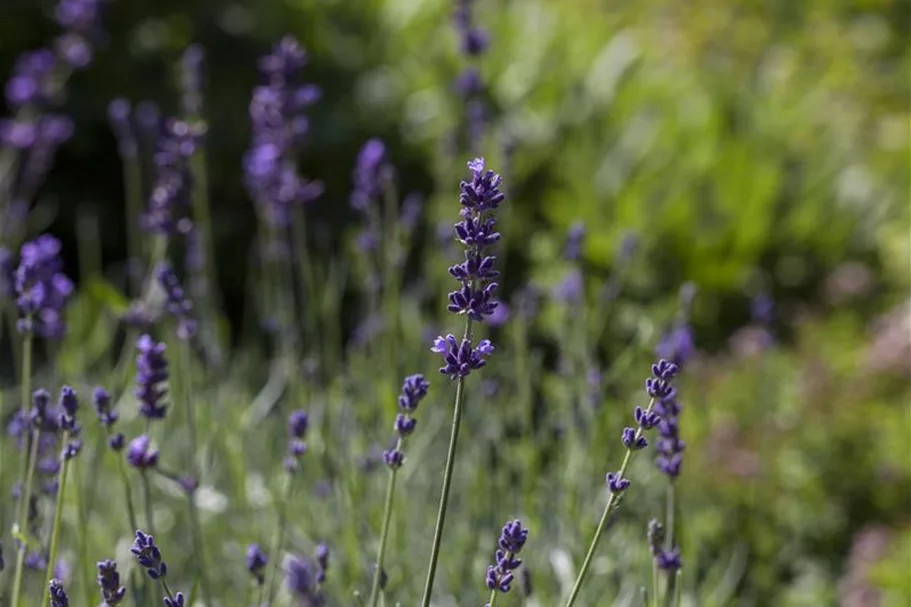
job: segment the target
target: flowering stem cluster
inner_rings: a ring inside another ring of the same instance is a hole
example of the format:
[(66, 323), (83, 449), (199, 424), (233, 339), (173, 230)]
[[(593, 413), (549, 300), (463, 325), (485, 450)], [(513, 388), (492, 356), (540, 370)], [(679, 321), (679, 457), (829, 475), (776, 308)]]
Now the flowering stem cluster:
[(491, 297), (498, 286), (493, 280), (498, 274), (495, 268), (496, 257), (487, 254), (487, 249), (500, 239), (493, 213), (506, 198), (500, 190), (501, 177), (485, 167), (484, 159), (478, 158), (469, 162), (468, 167), (472, 173), (471, 181), (461, 181), (460, 189), (461, 220), (453, 226), (457, 239), (465, 248), (465, 261), (449, 268), (449, 273), (461, 283), (461, 288), (449, 294), (448, 311), (466, 317), (465, 331), (460, 343), (453, 335), (436, 337), (431, 351), (443, 356), (444, 364), (439, 371), (457, 382), (451, 432), (428, 570), (421, 606), (428, 607), (430, 603), (449, 499), (464, 402), (464, 381), (470, 373), (483, 367), (494, 348), (489, 340), (481, 340), (476, 346), (472, 345), (473, 321), (483, 321), (484, 317), (493, 313), (499, 303)]
[(384, 506), (383, 521), (377, 559), (368, 603), (370, 607), (375, 607), (379, 599), (385, 552), (393, 505), (396, 478), (398, 470), (404, 462), (405, 457), (401, 449), (405, 438), (414, 431), (418, 421), (411, 416), (417, 409), (420, 402), (426, 395), (429, 389), (429, 384), (421, 374), (406, 377), (398, 403), (401, 410), (397, 415), (394, 424), (394, 429), (397, 435), (396, 445), (394, 449), (385, 451), (383, 457), (390, 472)]
[(663, 359), (652, 365), (652, 376), (646, 380), (646, 391), (651, 399), (645, 410), (637, 407), (634, 415), (637, 426), (635, 430), (630, 427), (623, 429), (622, 442), (627, 449), (619, 471), (607, 473), (606, 480), (610, 494), (592, 540), (567, 601), (564, 607), (572, 607), (578, 596), (600, 540), (613, 513), (619, 505), (623, 492), (630, 486), (630, 481), (624, 476), (635, 452), (648, 446), (644, 435), (645, 431), (659, 424), (660, 418), (653, 410), (655, 403), (675, 398), (675, 391), (670, 382), (676, 376), (678, 369), (677, 365)]

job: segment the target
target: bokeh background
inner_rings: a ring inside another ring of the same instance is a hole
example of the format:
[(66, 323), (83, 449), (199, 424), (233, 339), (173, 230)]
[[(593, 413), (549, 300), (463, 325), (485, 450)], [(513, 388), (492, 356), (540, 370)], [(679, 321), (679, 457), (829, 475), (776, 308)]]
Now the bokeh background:
[[(510, 201), (504, 224), (504, 300), (511, 301), (531, 281), (550, 299), (569, 271), (561, 253), (569, 227), (580, 220), (587, 230), (580, 268), (591, 303), (618, 272), (625, 278), (608, 328), (592, 341), (592, 384), (615, 400), (631, 382), (625, 351), (648, 352), (677, 323), (681, 286), (691, 284), (697, 293), (686, 319), (697, 347), (687, 385), (687, 524), (703, 567), (698, 581), (714, 588), (694, 604), (790, 605), (906, 606), (911, 596), (911, 389), (911, 248), (909, 244), (909, 95), (911, 4), (898, 0), (723, 1), (479, 0), (476, 15), (493, 39), (480, 65), (486, 88), (488, 134), (477, 149), (507, 179)], [(258, 76), (256, 60), (286, 33), (298, 37), (309, 54), (306, 79), (320, 86), (324, 95), (309, 111), (312, 131), (299, 159), (303, 173), (325, 182), (325, 194), (306, 209), (308, 229), (322, 256), (347, 253), (359, 221), (349, 205), (355, 157), (367, 138), (385, 141), (402, 194), (417, 193), (427, 201), (414, 251), (417, 259), (439, 249), (438, 225), (451, 221), (464, 159), (452, 134), (464, 111), (452, 84), (464, 64), (451, 23), (452, 3), (442, 0), (120, 0), (107, 3), (95, 63), (70, 79), (63, 108), (76, 126), (34, 202), (32, 233), (47, 229), (63, 240), (70, 275), (78, 275), (80, 241), (96, 241), (109, 285), (123, 286), (126, 263), (122, 165), (106, 111), (113, 97), (154, 104), (165, 116), (179, 111), (178, 57), (193, 42), (206, 51), (205, 90), (206, 142), (218, 282), (234, 344), (245, 347), (245, 305), (258, 283), (248, 272), (257, 218), (243, 183), (241, 158), (251, 139), (247, 107)], [(0, 74), (8, 74), (18, 53), (44, 44), (56, 31), (49, 1), (5, 0), (0, 5)], [(542, 400), (559, 399), (560, 352), (571, 323), (565, 309), (553, 303), (530, 332), (541, 351), (539, 390)], [(774, 315), (760, 327), (750, 309), (757, 296), (774, 301)], [(541, 576), (559, 577), (559, 557), (541, 557)], [(355, 335), (363, 319), (353, 314), (342, 317), (345, 335)], [(628, 237), (637, 242), (632, 258), (619, 260)], [(579, 551), (583, 536), (557, 532)], [(498, 370), (502, 385), (521, 381), (505, 369)], [(599, 454), (590, 471), (604, 468)]]

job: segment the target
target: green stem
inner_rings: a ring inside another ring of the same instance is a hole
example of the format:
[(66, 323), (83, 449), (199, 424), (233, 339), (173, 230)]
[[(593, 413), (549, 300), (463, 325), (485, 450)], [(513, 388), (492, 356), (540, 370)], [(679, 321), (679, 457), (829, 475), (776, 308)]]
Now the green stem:
[[(184, 389), (188, 427), (190, 434), (190, 452), (191, 470), (194, 475), (198, 473), (197, 457), (198, 451), (198, 439), (196, 417), (196, 405), (193, 391), (191, 362), (189, 348), (187, 342), (182, 341), (178, 347), (179, 364), (183, 372), (182, 382)], [(209, 605), (212, 595), (207, 573), (205, 553), (205, 543), (193, 492), (188, 492), (188, 505), (191, 527), (192, 539), (196, 555), (194, 559), (198, 564), (203, 603)]]
[(382, 528), (375, 571), (374, 572), (370, 597), (368, 603), (369, 607), (376, 607), (380, 592), (380, 584), (384, 563), (384, 559), (392, 511), (397, 470), (391, 468), (388, 482), (385, 501)]
[(143, 489), (145, 513), (146, 513), (146, 524), (150, 535), (154, 536), (156, 535), (153, 512), (153, 505), (151, 489), (151, 484), (149, 480), (148, 475), (144, 469), (141, 474)]
[[(449, 444), (444, 472), (443, 483), (432, 544), (429, 566), (421, 603), (421, 607), (429, 607), (440, 551), (443, 528), (447, 511), (461, 421), (464, 397), (464, 377), (459, 377), (457, 381), (453, 417)], [(472, 320), (469, 318), (466, 323), (465, 333), (463, 339), (471, 339)]]
[[(117, 463), (118, 471), (123, 486), (128, 519), (130, 527), (128, 535), (132, 537), (139, 528), (137, 522), (136, 511), (133, 503), (131, 486), (123, 460), (119, 453), (112, 451)], [(135, 576), (135, 570), (130, 569), (130, 577), (131, 589), (138, 605), (138, 596), (140, 596)], [(147, 580), (144, 585), (146, 598), (151, 599), (151, 594)], [(112, 432), (108, 428), (108, 437), (112, 437)]]
[[(89, 563), (87, 535), (88, 535), (87, 514), (85, 504), (82, 498), (82, 475), (80, 472), (81, 466), (75, 463), (73, 471), (76, 487), (74, 498), (76, 502), (78, 520), (79, 522), (79, 559), (81, 563)], [(82, 574), (83, 605), (93, 605), (91, 594), (92, 587), (90, 570), (87, 566), (80, 567)], [(100, 450), (101, 449), (96, 449), (96, 453)]]
[[(34, 470), (34, 461), (37, 457), (37, 432), (30, 432), (27, 427), (25, 430), (26, 458), (20, 458), (20, 471), (19, 478), (26, 477), (26, 484), (19, 500), (14, 535), (18, 533), (27, 535), (27, 528), (28, 504), (30, 500), (32, 478)], [(20, 411), (22, 420), (28, 420), (27, 416), (31, 390), (31, 376), (33, 336), (28, 332), (24, 335), (22, 353), (21, 398)], [(16, 566), (14, 575), (11, 607), (18, 607), (18, 602), (21, 589), (24, 560), (27, 548), (24, 540), (17, 550)]]
[(675, 580), (675, 594), (674, 607), (680, 607), (682, 603), (682, 577), (683, 573), (682, 569), (678, 569), (676, 573)]
[[(612, 492), (609, 497), (583, 563), (567, 601), (564, 607), (572, 607), (581, 589), (582, 585), (592, 561), (598, 544), (613, 511), (619, 504), (619, 494)], [(623, 478), (632, 458), (633, 451), (628, 448), (618, 473), (619, 478)], [(656, 399), (651, 399), (645, 413), (646, 415), (651, 412)], [(642, 436), (642, 428), (638, 427), (635, 434), (634, 443)]]
[(660, 594), (660, 580), (658, 564), (656, 559), (652, 557), (652, 592), (651, 601), (652, 607), (659, 607), (660, 602), (659, 598)]
[(160, 578), (161, 585), (168, 598), (173, 600), (174, 596), (165, 578), (164, 577)]
[(21, 535), (21, 545), (18, 550), (14, 578), (11, 607), (18, 607), (18, 600), (21, 592), (24, 563), (26, 553), (28, 532), (27, 527), (28, 507), (22, 507), (22, 503), (29, 504), (31, 499), (32, 488), (39, 441), (39, 434), (36, 429), (31, 434), (25, 485), (20, 498), (20, 514), (18, 523), (14, 530), (14, 535)]
[[(62, 465), (59, 478), (59, 485), (55, 507), (53, 522), (49, 555), (47, 563), (47, 569), (41, 603), (38, 605), (49, 605), (50, 591), (49, 587), (54, 571), (59, 545), (60, 532), (64, 499), (67, 480), (69, 471), (70, 461), (69, 457), (63, 456)], [(62, 453), (66, 451), (70, 435), (69, 431), (64, 431), (62, 439)]]
[(271, 604), (272, 592), (277, 571), (280, 565), (278, 561), (280, 553), (282, 549), (282, 540), (286, 523), (287, 511), (287, 506), (292, 496), (293, 492), (295, 476), (295, 472), (291, 472), (286, 475), (283, 498), (279, 506), (279, 511), (278, 522), (275, 529), (275, 533), (270, 544), (270, 549), (269, 558), (272, 559), (272, 566), (267, 569), (267, 580), (261, 587), (259, 600), (256, 605)]
[[(666, 550), (673, 550), (674, 544), (675, 506), (675, 486), (674, 481), (672, 478), (668, 485), (666, 497)], [(666, 578), (666, 583), (663, 603), (667, 604), (670, 598), (672, 590), (673, 579), (668, 575)]]
[(496, 607), (497, 597), (498, 597), (498, 593), (496, 589), (492, 589), (488, 602), (488, 603), (486, 607)]

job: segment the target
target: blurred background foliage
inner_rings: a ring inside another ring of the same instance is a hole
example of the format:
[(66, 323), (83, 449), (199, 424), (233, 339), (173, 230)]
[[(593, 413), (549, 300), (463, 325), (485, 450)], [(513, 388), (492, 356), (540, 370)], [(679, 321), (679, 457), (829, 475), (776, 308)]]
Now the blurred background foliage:
[[(758, 605), (908, 605), (911, 561), (911, 470), (909, 249), (909, 94), (911, 3), (899, 0), (721, 1), (486, 0), (477, 9), (494, 40), (481, 66), (491, 110), (488, 138), (480, 151), (506, 178), (511, 200), (504, 225), (509, 270), (504, 276), (507, 295), (530, 281), (551, 290), (568, 271), (559, 254), (569, 225), (581, 219), (588, 230), (583, 265), (590, 302), (614, 271), (622, 239), (635, 233), (639, 245), (624, 275), (624, 295), (612, 310), (613, 326), (596, 345), (610, 368), (629, 342), (641, 360), (675, 317), (679, 285), (689, 281), (699, 288), (691, 318), (700, 355), (685, 380), (687, 467), (682, 491), (688, 512), (686, 558), (719, 564), (687, 583), (715, 588), (692, 605), (730, 604), (725, 595)], [(258, 57), (286, 32), (298, 37), (311, 55), (307, 77), (325, 92), (311, 112), (312, 134), (301, 161), (305, 174), (326, 182), (326, 194), (307, 211), (311, 229), (326, 251), (340, 251), (353, 223), (347, 200), (356, 152), (368, 137), (382, 137), (398, 170), (400, 192), (420, 192), (431, 202), (421, 251), (437, 249), (436, 225), (452, 221), (456, 181), (463, 173), (464, 154), (453, 154), (450, 135), (462, 109), (451, 88), (461, 64), (450, 22), (451, 3), (441, 0), (306, 0), (229, 2), (210, 0), (118, 0), (105, 7), (106, 40), (91, 69), (72, 77), (66, 111), (75, 119), (76, 135), (63, 149), (41, 195), (50, 227), (75, 252), (78, 217), (97, 213), (105, 263), (115, 283), (125, 255), (121, 169), (105, 108), (114, 96), (155, 101), (166, 114), (177, 110), (176, 60), (190, 42), (207, 49), (207, 146), (220, 282), (234, 326), (239, 326), (248, 281), (247, 256), (256, 221), (243, 186), (240, 159), (250, 137), (247, 110)], [(41, 45), (55, 30), (42, 2), (7, 0), (0, 8), (0, 71), (7, 74), (18, 52)], [(761, 292), (774, 297), (776, 347), (757, 353), (748, 303)], [(555, 303), (546, 309), (536, 338), (560, 350), (573, 316)], [(617, 400), (631, 384), (628, 365), (615, 366), (608, 400)], [(560, 555), (542, 550), (531, 567), (560, 573)], [(578, 554), (583, 540), (578, 529), (560, 529), (555, 536)], [(581, 465), (586, 478), (598, 478), (605, 466), (601, 458)], [(542, 392), (557, 400), (561, 393), (544, 382)], [(64, 349), (74, 354), (88, 342), (77, 340)], [(616, 430), (620, 416), (598, 424)], [(589, 487), (575, 497), (597, 501)], [(494, 364), (492, 373), (507, 377), (512, 372)], [(590, 514), (576, 505), (563, 512)]]

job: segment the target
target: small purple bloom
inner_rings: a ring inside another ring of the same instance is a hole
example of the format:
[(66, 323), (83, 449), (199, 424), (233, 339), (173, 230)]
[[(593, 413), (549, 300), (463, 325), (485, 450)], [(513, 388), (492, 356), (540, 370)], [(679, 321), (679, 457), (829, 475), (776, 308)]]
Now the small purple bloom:
[(185, 595), (181, 592), (177, 592), (173, 599), (166, 597), (165, 596), (164, 601), (165, 607), (186, 607), (186, 602)]
[(49, 235), (43, 235), (23, 245), (20, 252), (20, 266), (15, 270), (14, 284), (20, 316), (18, 326), (20, 333), (34, 333), (41, 337), (59, 340), (65, 334), (66, 326), (62, 318), (64, 306), (75, 288), (72, 282), (62, 271), (62, 262), (60, 258), (61, 244), (57, 239)]
[(445, 337), (438, 336), (434, 341), (431, 351), (443, 356), (445, 364), (439, 371), (453, 379), (466, 377), (473, 371), (482, 368), (486, 363), (486, 358), (494, 351), (494, 347), (489, 340), (481, 340), (475, 348), (468, 339), (463, 339), (459, 343), (453, 335), (449, 334)]
[(142, 530), (137, 530), (131, 550), (140, 566), (144, 568), (151, 579), (156, 580), (165, 577), (167, 572), (167, 565), (162, 559), (160, 550), (155, 543), (153, 536), (146, 534)]
[(619, 494), (626, 490), (629, 487), (630, 483), (629, 479), (622, 477), (619, 472), (616, 473), (610, 472), (606, 474), (606, 482), (609, 489), (612, 494)]
[(151, 446), (151, 440), (148, 435), (144, 434), (132, 440), (129, 445), (126, 456), (128, 463), (135, 468), (142, 470), (155, 467), (157, 465), (159, 457), (159, 451)]
[(255, 578), (258, 584), (262, 585), (264, 582), (263, 570), (268, 563), (268, 558), (259, 545), (255, 543), (248, 546), (246, 554), (246, 568)]
[(581, 257), (585, 239), (586, 232), (584, 223), (577, 221), (571, 225), (567, 233), (563, 255), (565, 259), (572, 261), (578, 261)]
[(104, 607), (118, 607), (124, 599), (126, 593), (126, 589), (120, 585), (120, 576), (117, 570), (117, 564), (112, 560), (106, 560), (97, 563), (97, 572), (98, 570), (97, 583), (101, 590), (104, 601)]

